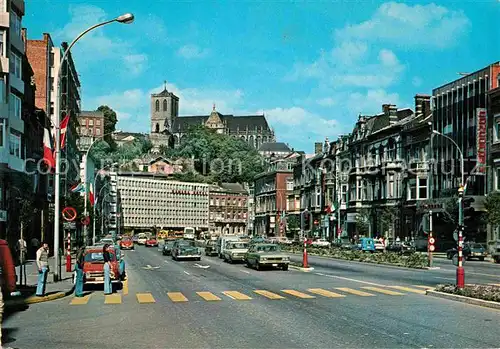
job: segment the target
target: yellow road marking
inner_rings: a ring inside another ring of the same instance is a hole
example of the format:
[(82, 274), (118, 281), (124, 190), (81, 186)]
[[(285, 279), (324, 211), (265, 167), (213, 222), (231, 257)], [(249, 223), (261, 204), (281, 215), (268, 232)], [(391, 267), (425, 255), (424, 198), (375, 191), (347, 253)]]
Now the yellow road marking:
[(218, 297), (217, 296), (210, 292), (196, 292), (197, 294), (205, 300), (208, 301), (219, 301), (222, 299)]
[(371, 291), (378, 292), (384, 294), (397, 296), (401, 296), (405, 294), (397, 292), (396, 292), (380, 288), (376, 287), (363, 287), (361, 288), (366, 289)]
[(90, 295), (87, 295), (83, 297), (74, 297), (70, 303), (72, 305), (83, 305), (87, 304), (90, 298)]
[(124, 280), (123, 285), (123, 290), (122, 288), (123, 295), (128, 295), (129, 291), (128, 282), (128, 278)]
[(299, 298), (308, 299), (315, 298), (317, 297), (313, 296), (297, 291), (293, 290), (282, 290), (282, 292), (292, 295)]
[(251, 300), (252, 298), (248, 296), (237, 291), (224, 291), (222, 293), (231, 298), (237, 300)]
[(494, 283), (488, 285), (495, 286), (496, 286), (500, 287), (500, 284), (492, 284)]
[(332, 298), (342, 298), (346, 296), (336, 293), (327, 290), (321, 289), (308, 289), (309, 292), (320, 295), (325, 297)]
[(170, 299), (174, 302), (186, 302), (189, 300), (180, 292), (168, 292), (167, 294)]
[(426, 286), (418, 285), (414, 285), (414, 287), (422, 288), (428, 290), (435, 288), (432, 286)]
[(284, 299), (286, 298), (282, 296), (265, 290), (255, 290), (254, 292), (267, 298), (275, 300), (280, 299)]
[(348, 293), (356, 295), (365, 297), (370, 296), (376, 296), (373, 294), (362, 291), (357, 290), (350, 288), (335, 288), (338, 290)]
[(420, 294), (426, 294), (426, 291), (421, 290), (407, 287), (399, 286), (388, 286), (388, 287), (399, 290), (409, 292)]
[(121, 294), (112, 294), (110, 295), (105, 295), (105, 304), (120, 304), (122, 303), (122, 299)]
[(147, 303), (154, 303), (156, 302), (154, 298), (151, 293), (137, 293), (136, 295), (138, 302), (142, 304)]

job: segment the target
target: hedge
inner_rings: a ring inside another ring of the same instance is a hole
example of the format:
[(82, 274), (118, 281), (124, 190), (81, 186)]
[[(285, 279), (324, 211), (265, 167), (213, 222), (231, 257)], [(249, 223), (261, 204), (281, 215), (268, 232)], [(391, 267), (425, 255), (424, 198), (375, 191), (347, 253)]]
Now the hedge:
[[(365, 252), (357, 250), (348, 250), (334, 247), (332, 248), (320, 248), (308, 247), (307, 250), (308, 254), (327, 257), (344, 260), (355, 261), (378, 264), (387, 264), (404, 267), (421, 269), (428, 267), (428, 260), (426, 255), (414, 253), (407, 255), (402, 255), (394, 252), (376, 253)], [(283, 246), (283, 250), (293, 253), (302, 253), (304, 247), (292, 246)]]
[(435, 290), (441, 292), (463, 296), (468, 297), (480, 299), (489, 301), (500, 302), (500, 287), (491, 285), (466, 285), (461, 290), (454, 285), (445, 284), (447, 285), (438, 285)]

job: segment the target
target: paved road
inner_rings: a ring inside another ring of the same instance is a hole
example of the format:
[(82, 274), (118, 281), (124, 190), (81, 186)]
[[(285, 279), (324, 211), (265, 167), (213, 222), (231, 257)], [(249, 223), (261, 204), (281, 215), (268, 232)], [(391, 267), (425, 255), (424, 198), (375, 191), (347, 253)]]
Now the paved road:
[(27, 310), (13, 315), (5, 323), (9, 345), (25, 349), (36, 348), (165, 348), (169, 347), (196, 348), (206, 347), (229, 348), (365, 348), (498, 347), (497, 325), (500, 321), (500, 312), (422, 295), (425, 288), (440, 282), (428, 277), (434, 272), (405, 270), (375, 266), (361, 267), (355, 263), (338, 263), (334, 270), (330, 265), (308, 273), (292, 270), (286, 271), (255, 271), (244, 266), (227, 264), (216, 258), (204, 257), (201, 262), (176, 262), (162, 255), (156, 250), (140, 246), (134, 251), (126, 251), (129, 279), (122, 290), (113, 296), (105, 298), (101, 291), (95, 291), (79, 305), (71, 298), (34, 305)]

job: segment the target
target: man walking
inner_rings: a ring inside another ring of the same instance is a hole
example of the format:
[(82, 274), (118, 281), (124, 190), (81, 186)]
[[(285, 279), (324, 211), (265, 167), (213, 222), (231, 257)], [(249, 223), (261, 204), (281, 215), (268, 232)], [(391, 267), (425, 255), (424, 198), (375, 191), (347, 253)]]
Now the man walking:
[(36, 262), (38, 269), (38, 281), (37, 285), (36, 296), (42, 297), (45, 293), (45, 288), (48, 274), (49, 270), (48, 263), (48, 257), (49, 249), (48, 244), (44, 242), (41, 247), (37, 250), (36, 257)]

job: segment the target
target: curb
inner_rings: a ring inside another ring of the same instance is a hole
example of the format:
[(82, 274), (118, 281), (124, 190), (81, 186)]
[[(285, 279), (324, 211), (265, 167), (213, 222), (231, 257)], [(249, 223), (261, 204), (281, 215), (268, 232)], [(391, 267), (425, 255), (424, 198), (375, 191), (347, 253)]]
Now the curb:
[(313, 270), (315, 269), (312, 267), (305, 268), (293, 265), (289, 265), (290, 268), (304, 272), (309, 272)]
[(23, 300), (16, 300), (6, 301), (5, 304), (6, 307), (10, 307), (40, 303), (51, 301), (63, 298), (72, 294), (73, 294), (74, 290), (74, 285), (71, 289), (65, 292), (58, 292), (45, 296), (42, 297), (34, 296), (29, 297)]
[(427, 290), (426, 295), (449, 300), (456, 301), (468, 304), (474, 305), (491, 308), (495, 309), (500, 310), (500, 303), (491, 301), (484, 300), (452, 294), (441, 292), (431, 290)]

